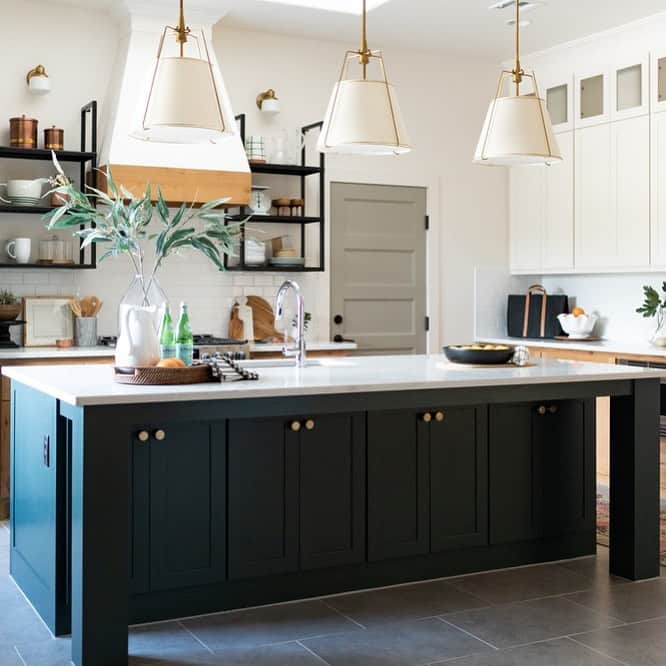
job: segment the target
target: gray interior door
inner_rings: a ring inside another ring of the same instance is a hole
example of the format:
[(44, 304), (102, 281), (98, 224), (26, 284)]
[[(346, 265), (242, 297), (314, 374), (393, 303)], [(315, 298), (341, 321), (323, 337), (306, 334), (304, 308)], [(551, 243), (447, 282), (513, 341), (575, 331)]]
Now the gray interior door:
[(426, 188), (342, 183), (331, 183), (331, 335), (356, 340), (361, 354), (426, 353)]

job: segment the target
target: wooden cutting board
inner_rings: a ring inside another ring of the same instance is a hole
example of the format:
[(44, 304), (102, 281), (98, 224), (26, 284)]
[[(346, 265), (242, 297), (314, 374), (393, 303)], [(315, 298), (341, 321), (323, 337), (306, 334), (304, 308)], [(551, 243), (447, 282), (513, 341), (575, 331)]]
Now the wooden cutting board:
[[(247, 302), (253, 313), (254, 335), (254, 340), (262, 340), (269, 338), (277, 342), (282, 342), (285, 336), (276, 330), (274, 324), (275, 316), (274, 311), (270, 303), (265, 299), (259, 296), (251, 295), (247, 297)], [(229, 327), (229, 337), (235, 339), (245, 339), (242, 323), (238, 317), (238, 307), (234, 304), (232, 311)]]

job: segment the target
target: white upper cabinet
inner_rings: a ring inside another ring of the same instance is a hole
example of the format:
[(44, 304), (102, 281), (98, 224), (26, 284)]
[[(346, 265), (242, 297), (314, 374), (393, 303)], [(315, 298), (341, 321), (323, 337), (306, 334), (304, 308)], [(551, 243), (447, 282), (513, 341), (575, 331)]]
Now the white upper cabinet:
[(657, 112), (666, 111), (666, 50), (658, 52), (653, 52), (651, 56), (651, 75), (650, 79), (651, 99), (651, 112)]
[(592, 127), (576, 130), (575, 137), (575, 217), (576, 221), (575, 244), (575, 268), (597, 268), (609, 265), (617, 253), (616, 239), (610, 228), (612, 224), (613, 209), (612, 202), (611, 131), (609, 123)]
[(542, 269), (547, 272), (573, 269), (574, 265), (574, 136), (572, 131), (558, 134), (557, 139), (564, 160), (543, 169), (545, 177), (545, 208), (542, 239)]
[(510, 264), (512, 272), (532, 273), (541, 271), (542, 263), (542, 246), (543, 224), (545, 213), (545, 167), (534, 167), (526, 168), (515, 167), (510, 170), (509, 180), (510, 184)]
[(557, 139), (564, 160), (547, 167), (513, 168), (510, 173), (510, 252), (511, 270), (515, 273), (532, 273), (569, 271), (573, 268), (574, 238), (574, 212), (573, 189), (574, 168), (573, 161), (573, 132), (558, 134)]
[(648, 267), (650, 262), (650, 117), (644, 116), (583, 129), (576, 131), (575, 195), (576, 245), (575, 265), (577, 270), (594, 269), (612, 270), (626, 268), (639, 269)]
[(666, 112), (654, 114), (651, 119), (651, 173), (652, 189), (651, 194), (652, 264), (661, 267), (666, 267)]
[(551, 120), (553, 129), (556, 133), (566, 132), (573, 129), (574, 107), (573, 82), (573, 78), (562, 77), (558, 78), (553, 77), (544, 79), (539, 81), (540, 93), (544, 97)]
[(574, 127), (579, 128), (593, 126), (608, 122), (610, 118), (610, 90), (607, 67), (601, 67), (576, 76), (574, 87), (575, 94), (574, 109)]
[(647, 53), (639, 57), (627, 59), (617, 63), (610, 73), (611, 84), (610, 99), (611, 120), (615, 121), (648, 114), (650, 109), (650, 59)]

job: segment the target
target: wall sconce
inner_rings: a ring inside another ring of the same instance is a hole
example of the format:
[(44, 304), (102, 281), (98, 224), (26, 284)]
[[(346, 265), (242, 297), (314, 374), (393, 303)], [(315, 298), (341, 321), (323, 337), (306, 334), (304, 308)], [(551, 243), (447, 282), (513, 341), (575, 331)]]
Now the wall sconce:
[(259, 109), (264, 113), (276, 114), (280, 112), (280, 103), (273, 88), (268, 90), (259, 94), (256, 99), (256, 103)]
[(28, 85), (30, 92), (34, 94), (41, 95), (49, 93), (51, 88), (49, 79), (44, 66), (40, 64), (28, 72), (26, 76), (26, 81)]

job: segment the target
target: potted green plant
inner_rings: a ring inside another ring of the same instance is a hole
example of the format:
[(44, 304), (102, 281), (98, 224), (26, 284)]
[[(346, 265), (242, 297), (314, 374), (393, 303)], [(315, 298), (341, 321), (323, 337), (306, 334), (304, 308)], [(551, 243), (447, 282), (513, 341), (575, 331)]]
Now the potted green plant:
[[(233, 239), (239, 234), (242, 223), (226, 224), (227, 215), (221, 207), (228, 202), (229, 198), (220, 198), (197, 207), (183, 203), (177, 210), (170, 210), (158, 185), (155, 189), (155, 205), (150, 183), (141, 196), (136, 196), (121, 185), (116, 185), (109, 168), (105, 174), (109, 193), (90, 186), (85, 194), (67, 179), (54, 153), (53, 161), (58, 175), (54, 178), (57, 185), (49, 194), (57, 195), (62, 204), (44, 216), (48, 230), (74, 228), (74, 234), (82, 239), (81, 247), (85, 248), (94, 243), (100, 246), (99, 263), (110, 257), (126, 256), (130, 262), (134, 278), (120, 303), (119, 314), (119, 333), (121, 340), (128, 331), (130, 310), (134, 312), (136, 321), (145, 326), (151, 321), (156, 332), (159, 328), (167, 299), (156, 277), (166, 259), (184, 249), (190, 249), (200, 253), (217, 266), (219, 270), (224, 270), (224, 255), (233, 254)], [(144, 331), (143, 339), (151, 337)]]
[(666, 282), (662, 282), (662, 295), (652, 286), (646, 285), (643, 287), (644, 295), (644, 301), (641, 307), (637, 308), (636, 312), (643, 315), (644, 318), (656, 318), (656, 328), (654, 333), (650, 340), (654, 345), (662, 347), (666, 345), (666, 331), (664, 331), (664, 325), (666, 321)]
[(20, 315), (22, 308), (20, 300), (11, 292), (7, 290), (0, 290), (0, 321), (11, 321), (16, 319)]

